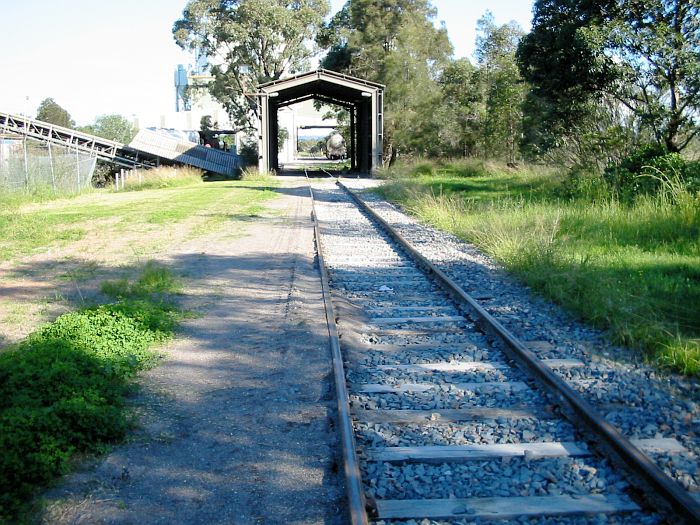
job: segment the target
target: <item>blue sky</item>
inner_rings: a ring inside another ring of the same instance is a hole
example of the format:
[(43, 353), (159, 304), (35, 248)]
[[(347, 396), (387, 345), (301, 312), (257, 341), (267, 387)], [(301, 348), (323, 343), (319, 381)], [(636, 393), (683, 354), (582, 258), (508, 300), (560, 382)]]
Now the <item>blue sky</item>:
[[(75, 0), (1, 0), (0, 65), (3, 80), (0, 84), (0, 111), (34, 114), (39, 103), (46, 97), (52, 97), (71, 114), (78, 124), (88, 124), (101, 114), (118, 113), (128, 117), (134, 114), (161, 114), (174, 110), (173, 72), (177, 64), (190, 62), (189, 57), (174, 44), (171, 33), (172, 24), (182, 13), (187, 0), (123, 0), (117, 1)], [(514, 20), (527, 30), (531, 19), (532, 0), (432, 0), (438, 11), (437, 21), (444, 20), (457, 57), (468, 56), (471, 60), (474, 46), (476, 21), (488, 10), (492, 10), (498, 24)], [(346, 0), (331, 0), (332, 10), (337, 12)]]

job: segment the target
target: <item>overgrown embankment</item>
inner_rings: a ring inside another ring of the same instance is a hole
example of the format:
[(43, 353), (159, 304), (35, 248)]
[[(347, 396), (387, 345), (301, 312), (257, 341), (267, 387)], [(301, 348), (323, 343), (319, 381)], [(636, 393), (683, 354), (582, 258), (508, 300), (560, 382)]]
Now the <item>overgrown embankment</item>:
[(108, 444), (123, 438), (131, 423), (124, 405), (124, 397), (132, 386), (130, 380), (138, 371), (153, 365), (158, 355), (154, 346), (171, 338), (182, 314), (168, 300), (169, 295), (179, 290), (179, 283), (166, 268), (148, 262), (135, 282), (125, 280), (104, 282), (103, 292), (115, 299), (112, 303), (85, 308), (64, 315), (33, 333), (23, 341), (0, 354), (0, 492), (0, 522), (19, 519), (35, 491), (66, 471), (74, 454), (104, 451)]
[(461, 161), (400, 166), (384, 174), (391, 180), (380, 191), (383, 196), (399, 204), (423, 221), (452, 233), (479, 246), (525, 283), (597, 326), (608, 330), (613, 340), (641, 350), (650, 361), (689, 375), (700, 375), (700, 199), (691, 189), (675, 183), (674, 174), (659, 172), (658, 191), (632, 195), (619, 193), (602, 177), (574, 177), (562, 171), (537, 168), (511, 169), (478, 161)]

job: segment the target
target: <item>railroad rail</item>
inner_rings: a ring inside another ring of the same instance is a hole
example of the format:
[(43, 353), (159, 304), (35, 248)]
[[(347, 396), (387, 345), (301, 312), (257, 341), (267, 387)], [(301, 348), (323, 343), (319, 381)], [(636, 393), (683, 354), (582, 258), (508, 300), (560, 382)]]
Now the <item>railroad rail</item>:
[(572, 359), (541, 360), (436, 265), (423, 256), (349, 188), (316, 182), (312, 192), (319, 259), (331, 333), (337, 328), (340, 339), (334, 341), (334, 365), (352, 523), (376, 520), (430, 519), (434, 520), (497, 519), (556, 516), (613, 515), (630, 523), (654, 519), (653, 510), (661, 507), (665, 515), (691, 523), (700, 523), (700, 504), (646, 457), (647, 451), (683, 451), (683, 445), (673, 439), (627, 439), (552, 370), (583, 365)]

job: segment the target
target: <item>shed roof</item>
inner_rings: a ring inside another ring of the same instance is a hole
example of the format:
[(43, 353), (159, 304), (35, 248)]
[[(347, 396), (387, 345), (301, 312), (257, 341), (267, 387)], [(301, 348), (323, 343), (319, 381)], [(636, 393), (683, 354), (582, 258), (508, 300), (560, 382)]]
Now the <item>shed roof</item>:
[(275, 101), (278, 106), (287, 105), (313, 98), (333, 103), (338, 103), (342, 105), (351, 104), (361, 101), (363, 97), (362, 93), (371, 93), (384, 89), (384, 85), (331, 71), (323, 69), (316, 70), (265, 83), (258, 86), (259, 90), (266, 93), (278, 93)]

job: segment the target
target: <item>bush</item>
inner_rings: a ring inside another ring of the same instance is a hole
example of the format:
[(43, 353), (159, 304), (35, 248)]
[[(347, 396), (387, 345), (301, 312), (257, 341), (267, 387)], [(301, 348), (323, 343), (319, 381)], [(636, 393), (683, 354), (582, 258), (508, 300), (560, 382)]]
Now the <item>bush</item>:
[(238, 152), (241, 158), (241, 166), (244, 167), (257, 166), (259, 157), (258, 148), (258, 140), (252, 135), (243, 138), (239, 152)]
[[(123, 437), (130, 424), (123, 410), (123, 397), (129, 389), (128, 380), (138, 371), (153, 363), (157, 355), (149, 347), (170, 337), (176, 326), (178, 313), (166, 303), (141, 296), (65, 314), (31, 335), (24, 341), (0, 355), (0, 493), (0, 521), (15, 519), (35, 490), (66, 470), (73, 453), (101, 451), (107, 444)], [(152, 266), (148, 266), (141, 278), (134, 285), (126, 283), (129, 290), (162, 290), (163, 275), (154, 284)]]
[(654, 144), (642, 147), (617, 165), (606, 169), (603, 176), (612, 189), (617, 190), (619, 196), (627, 200), (642, 194), (655, 194), (664, 188), (664, 180), (676, 179), (686, 189), (692, 191), (700, 191), (700, 162), (687, 160), (677, 153), (669, 153), (664, 147)]
[(564, 180), (560, 189), (556, 192), (565, 198), (579, 198), (594, 202), (603, 202), (610, 198), (610, 193), (611, 189), (609, 183), (598, 173), (582, 168), (574, 168)]

